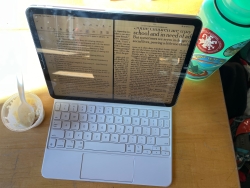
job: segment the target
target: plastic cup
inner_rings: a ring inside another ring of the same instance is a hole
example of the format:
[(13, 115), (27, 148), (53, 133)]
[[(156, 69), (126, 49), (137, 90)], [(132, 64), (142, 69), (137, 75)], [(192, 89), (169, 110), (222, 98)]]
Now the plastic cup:
[(44, 118), (45, 114), (43, 107), (42, 101), (41, 100), (37, 95), (30, 93), (25, 93), (26, 98), (27, 102), (33, 106), (35, 110), (36, 116), (35, 114), (35, 119), (34, 123), (30, 126), (27, 126), (29, 127), (23, 125), (18, 121), (18, 117), (17, 110), (21, 102), (20, 101), (18, 93), (13, 95), (3, 104), (1, 112), (1, 118), (3, 123), (8, 129), (12, 131), (21, 132), (26, 131), (39, 125), (40, 125)]

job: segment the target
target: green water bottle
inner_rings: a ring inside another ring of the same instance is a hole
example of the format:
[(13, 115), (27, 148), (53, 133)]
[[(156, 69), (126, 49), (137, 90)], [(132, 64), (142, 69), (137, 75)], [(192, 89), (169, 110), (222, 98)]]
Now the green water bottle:
[(203, 28), (197, 41), (195, 50), (187, 72), (187, 78), (194, 80), (198, 80), (205, 79), (216, 71), (243, 47), (250, 41), (250, 0), (204, 0), (198, 15), (201, 19), (203, 23)]

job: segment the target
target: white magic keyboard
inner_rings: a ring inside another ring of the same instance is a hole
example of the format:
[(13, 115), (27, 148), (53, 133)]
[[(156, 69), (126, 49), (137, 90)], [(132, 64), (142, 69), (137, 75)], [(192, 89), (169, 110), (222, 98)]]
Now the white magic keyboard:
[(99, 152), (112, 153), (123, 153), (137, 155), (155, 155), (167, 157), (171, 156), (171, 116), (172, 118), (171, 108), (163, 107), (157, 107), (132, 105), (108, 103), (89, 102), (79, 103), (75, 101), (73, 102), (57, 100), (54, 105), (49, 136), (47, 146), (50, 149)]

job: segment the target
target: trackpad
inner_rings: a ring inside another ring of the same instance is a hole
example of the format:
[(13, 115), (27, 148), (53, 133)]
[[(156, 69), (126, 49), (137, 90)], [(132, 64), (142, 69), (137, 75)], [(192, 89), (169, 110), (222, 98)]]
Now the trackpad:
[(131, 182), (133, 181), (134, 169), (134, 157), (130, 156), (126, 156), (107, 154), (83, 154), (83, 157), (81, 171), (81, 179), (101, 180), (110, 181)]

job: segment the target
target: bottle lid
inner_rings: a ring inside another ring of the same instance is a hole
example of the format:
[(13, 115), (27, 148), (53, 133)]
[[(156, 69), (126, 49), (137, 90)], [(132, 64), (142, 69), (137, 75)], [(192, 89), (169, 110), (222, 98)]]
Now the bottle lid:
[(217, 7), (222, 15), (232, 22), (236, 23), (237, 24), (248, 26), (250, 26), (250, 0), (215, 0)]

